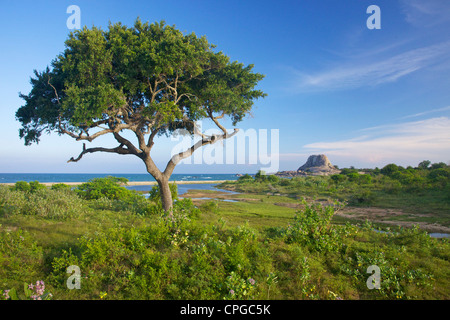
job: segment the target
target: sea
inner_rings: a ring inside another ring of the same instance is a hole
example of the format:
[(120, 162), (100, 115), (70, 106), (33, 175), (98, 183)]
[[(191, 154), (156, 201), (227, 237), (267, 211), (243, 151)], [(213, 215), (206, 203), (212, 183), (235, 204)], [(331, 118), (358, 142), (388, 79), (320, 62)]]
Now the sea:
[[(86, 174), (78, 173), (0, 173), (0, 183), (14, 183), (18, 181), (38, 181), (41, 183), (57, 183), (80, 182), (86, 182), (91, 179), (96, 178), (100, 178), (108, 176), (123, 177), (127, 179), (131, 182), (149, 181), (153, 182), (156, 180), (149, 174), (110, 173), (99, 174), (85, 173)], [(178, 194), (182, 195), (190, 189), (215, 190), (226, 192), (231, 192), (226, 190), (216, 188), (217, 183), (212, 182), (219, 180), (237, 180), (238, 176), (235, 174), (172, 174), (170, 181), (179, 182), (185, 182), (194, 181), (203, 182), (200, 184), (178, 184)], [(126, 188), (139, 191), (146, 191), (150, 190), (152, 186), (148, 185), (130, 185)], [(209, 180), (213, 183), (208, 183)]]
[[(123, 177), (127, 179), (131, 182), (138, 181), (156, 181), (150, 174), (111, 173), (96, 174), (90, 173), (0, 173), (0, 183), (14, 183), (18, 181), (38, 181), (42, 183), (86, 182), (87, 181), (94, 178), (99, 178), (108, 176)], [(170, 181), (201, 181), (230, 180), (235, 180), (239, 178), (236, 174), (172, 174)]]

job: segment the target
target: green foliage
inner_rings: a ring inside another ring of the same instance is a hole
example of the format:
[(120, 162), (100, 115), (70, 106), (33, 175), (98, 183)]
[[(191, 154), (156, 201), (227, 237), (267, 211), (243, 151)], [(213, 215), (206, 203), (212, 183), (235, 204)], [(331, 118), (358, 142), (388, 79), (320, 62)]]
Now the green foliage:
[(29, 183), (25, 181), (19, 181), (15, 183), (15, 184), (12, 188), (12, 190), (21, 191), (30, 191), (31, 189), (31, 187)]
[(226, 278), (225, 284), (228, 290), (228, 295), (226, 299), (240, 300), (243, 299), (245, 300), (252, 299), (254, 294), (256, 282), (254, 279), (250, 278), (245, 280), (233, 271), (232, 271), (230, 275)]
[(431, 164), (431, 167), (429, 168), (434, 169), (448, 168), (447, 164), (446, 164), (443, 162), (438, 162), (440, 163), (435, 163)]
[(263, 182), (267, 180), (267, 176), (265, 172), (261, 170), (259, 170), (255, 175), (255, 181), (262, 182)]
[(268, 175), (266, 180), (270, 183), (276, 183), (278, 182), (280, 178), (278, 176), (274, 175)]
[(3, 297), (4, 295), (5, 300), (51, 300), (53, 296), (49, 291), (45, 289), (45, 285), (43, 281), (39, 280), (34, 285), (25, 283), (23, 285), (23, 295), (17, 293), (15, 289), (4, 290)]
[(32, 181), (28, 183), (29, 182), (23, 181), (19, 181), (15, 183), (15, 184), (12, 188), (12, 190), (19, 191), (23, 191), (28, 192), (26, 191), (32, 192), (36, 192), (34, 191), (45, 189), (46, 187), (45, 185), (41, 184), (37, 181)]
[(347, 179), (346, 175), (342, 174), (335, 174), (330, 176), (331, 180), (333, 180), (334, 183), (339, 184), (347, 180)]
[(430, 166), (431, 162), (432, 161), (426, 160), (423, 161), (418, 164), (418, 168), (422, 169), (426, 169)]
[(209, 201), (203, 202), (199, 207), (200, 211), (203, 213), (217, 213), (219, 208), (219, 204), (217, 200), (211, 200)]
[(238, 181), (245, 182), (245, 181), (249, 181), (253, 180), (253, 177), (251, 175), (247, 174), (244, 175), (238, 178)]
[[(160, 189), (158, 185), (154, 185), (150, 191), (148, 196), (149, 200), (153, 201), (159, 204), (161, 204), (161, 194)], [(172, 196), (173, 201), (178, 199), (178, 188), (175, 182), (174, 182), (168, 185)]]
[[(265, 76), (252, 72), (253, 66), (234, 62), (221, 52), (214, 52), (214, 45), (209, 43), (205, 36), (199, 37), (193, 33), (184, 34), (174, 26), (166, 25), (163, 21), (150, 24), (137, 19), (131, 28), (120, 23), (110, 24), (106, 30), (95, 27), (72, 31), (65, 43), (65, 50), (55, 58), (47, 69), (41, 72), (35, 71), (35, 76), (31, 79), (32, 89), (28, 95), (19, 94), (26, 103), (16, 111), (16, 119), (23, 125), (18, 134), (25, 140), (26, 145), (39, 142), (42, 132), (56, 132), (77, 137), (82, 132), (87, 134), (89, 129), (98, 128), (105, 125), (112, 129), (119, 125), (127, 124), (126, 128), (132, 130), (129, 124), (136, 124), (141, 132), (157, 129), (159, 134), (170, 133), (177, 129), (185, 129), (193, 133), (193, 121), (211, 117), (214, 112), (229, 116), (234, 125), (250, 112), (254, 100), (267, 95), (254, 87)], [(120, 134), (118, 129), (114, 134), (116, 138)]]
[(51, 187), (52, 190), (71, 190), (72, 188), (71, 186), (63, 183), (55, 183), (57, 184), (53, 184)]
[[(335, 251), (340, 248), (339, 241), (339, 234), (336, 228), (331, 225), (332, 218), (335, 212), (334, 206), (323, 206), (320, 204), (307, 204), (305, 200), (303, 203), (304, 208), (296, 212), (293, 223), (289, 225), (286, 231), (287, 241), (306, 245), (317, 251)], [(340, 206), (337, 203), (336, 206)]]
[(121, 178), (110, 176), (107, 177), (90, 179), (89, 181), (78, 186), (75, 190), (82, 198), (89, 200), (95, 199), (106, 198), (112, 200), (124, 200), (130, 198), (134, 193), (121, 185), (125, 184), (129, 181), (125, 178)]
[(381, 173), (388, 176), (391, 176), (396, 173), (400, 170), (400, 167), (395, 164), (388, 164), (380, 170)]
[(28, 192), (12, 190), (6, 187), (0, 186), (0, 215), (10, 216), (19, 215), (34, 215), (51, 219), (62, 220), (78, 216), (86, 210), (86, 206), (81, 202), (79, 197), (73, 191), (64, 189), (54, 190), (45, 188), (43, 189), (38, 188)]
[(39, 276), (39, 272), (43, 261), (43, 250), (35, 241), (30, 233), (20, 229), (14, 231), (2, 230), (0, 228), (0, 279), (8, 279), (8, 285), (12, 286), (22, 282), (22, 279), (31, 279)]

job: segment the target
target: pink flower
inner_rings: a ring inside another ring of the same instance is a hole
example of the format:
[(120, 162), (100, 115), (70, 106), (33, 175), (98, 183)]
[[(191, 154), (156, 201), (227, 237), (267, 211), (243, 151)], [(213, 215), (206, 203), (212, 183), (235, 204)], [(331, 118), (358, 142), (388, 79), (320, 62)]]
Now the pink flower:
[(10, 290), (4, 290), (3, 296), (4, 296), (7, 301), (10, 297), (9, 294)]

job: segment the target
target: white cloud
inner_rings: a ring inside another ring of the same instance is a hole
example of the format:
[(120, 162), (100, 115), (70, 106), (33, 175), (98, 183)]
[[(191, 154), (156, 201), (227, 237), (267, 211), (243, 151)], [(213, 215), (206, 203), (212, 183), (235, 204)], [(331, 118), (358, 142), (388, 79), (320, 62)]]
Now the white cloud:
[(411, 118), (416, 117), (418, 117), (432, 113), (440, 112), (444, 111), (448, 111), (450, 110), (450, 106), (445, 107), (429, 110), (422, 112), (410, 115), (408, 115), (402, 118), (403, 119)]
[(407, 165), (415, 165), (422, 160), (428, 159), (434, 162), (446, 162), (450, 160), (450, 118), (446, 117), (438, 117), (425, 120), (375, 127), (364, 130), (365, 135), (351, 139), (329, 142), (317, 142), (305, 145), (303, 148), (309, 150), (309, 154), (318, 153), (322, 153), (344, 162), (355, 161), (354, 166), (358, 163), (363, 165), (380, 166), (390, 162)]
[(372, 86), (395, 81), (407, 75), (429, 66), (437, 62), (442, 62), (443, 58), (448, 60), (450, 56), (450, 41), (438, 44), (408, 51), (381, 60), (368, 63), (362, 62), (355, 65), (355, 62), (348, 62), (343, 66), (336, 67), (329, 71), (320, 72), (312, 74), (308, 74), (297, 72), (298, 78), (297, 89), (304, 90), (330, 90), (354, 88), (365, 86)]
[(434, 26), (439, 24), (448, 22), (450, 19), (450, 6), (448, 0), (402, 0), (401, 2), (402, 10), (405, 16), (406, 21), (411, 24), (420, 27)]

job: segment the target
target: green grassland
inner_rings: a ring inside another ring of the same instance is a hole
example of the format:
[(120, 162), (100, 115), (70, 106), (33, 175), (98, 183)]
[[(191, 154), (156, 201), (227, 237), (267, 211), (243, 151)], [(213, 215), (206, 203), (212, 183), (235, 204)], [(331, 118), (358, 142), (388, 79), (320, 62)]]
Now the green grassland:
[[(12, 187), (0, 186), (0, 291), (9, 290), (0, 298), (27, 299), (33, 298), (54, 299), (300, 299), (448, 299), (450, 295), (450, 246), (447, 239), (435, 239), (419, 228), (393, 227), (386, 233), (375, 232), (373, 223), (340, 218), (337, 213), (344, 209), (341, 205), (331, 206), (334, 200), (346, 201), (357, 207), (381, 206), (420, 211), (437, 223), (448, 226), (448, 180), (438, 179), (433, 182), (423, 170), (416, 170), (428, 180), (427, 185), (417, 190), (396, 185), (396, 191), (382, 187), (396, 179), (382, 173), (374, 175), (369, 185), (347, 180), (335, 182), (343, 178), (321, 177), (296, 178), (291, 180), (273, 178), (243, 179), (220, 186), (244, 193), (230, 195), (215, 191), (209, 192), (190, 190), (187, 198), (175, 200), (173, 218), (162, 212), (155, 189), (150, 200), (121, 186), (124, 181), (116, 178), (96, 179), (73, 190), (63, 185), (46, 188), (38, 183), (19, 183)], [(381, 270), (380, 289), (368, 289), (366, 282), (370, 275), (366, 268), (376, 264)], [(77, 265), (81, 270), (80, 289), (68, 289), (67, 282), (70, 278), (66, 268)], [(38, 281), (45, 282), (45, 295), (35, 295), (27, 286)], [(218, 200), (194, 200), (198, 197), (210, 197)], [(226, 202), (221, 200), (231, 198), (238, 202)]]

